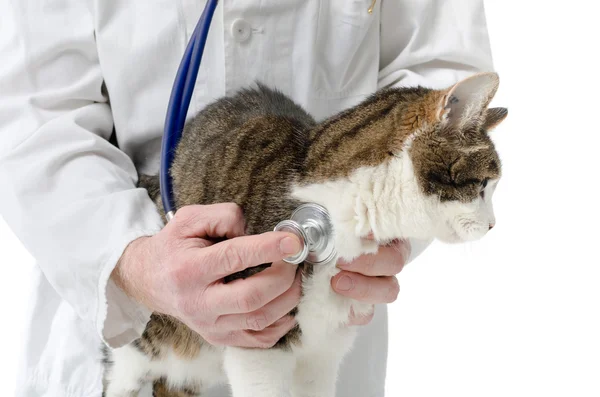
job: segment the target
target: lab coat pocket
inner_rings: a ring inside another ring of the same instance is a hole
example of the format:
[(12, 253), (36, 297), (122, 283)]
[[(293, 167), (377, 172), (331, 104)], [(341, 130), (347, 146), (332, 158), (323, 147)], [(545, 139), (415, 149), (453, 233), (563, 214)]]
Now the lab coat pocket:
[(373, 0), (323, 0), (320, 5), (315, 47), (317, 51), (313, 66), (313, 91), (316, 96), (322, 98), (339, 98), (370, 93), (372, 84), (369, 80), (377, 73), (379, 40), (378, 29), (379, 14), (377, 8), (379, 1), (375, 2), (375, 6), (371, 13), (369, 10), (373, 4)]

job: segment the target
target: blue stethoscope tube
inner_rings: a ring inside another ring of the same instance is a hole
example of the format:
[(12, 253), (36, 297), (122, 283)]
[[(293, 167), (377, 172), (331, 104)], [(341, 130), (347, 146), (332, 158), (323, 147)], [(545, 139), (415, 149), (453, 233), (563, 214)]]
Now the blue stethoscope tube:
[(176, 147), (182, 135), (189, 107), (212, 19), (219, 0), (207, 0), (205, 8), (199, 20), (187, 46), (176, 76), (171, 94), (166, 116), (161, 151), (161, 160), (159, 177), (161, 197), (166, 218), (170, 220), (176, 211), (172, 185), (172, 180), (169, 170), (175, 154)]
[[(206, 5), (187, 46), (175, 79), (167, 111), (161, 149), (161, 160), (159, 177), (161, 197), (167, 222), (171, 220), (176, 210), (171, 177), (169, 170), (175, 154), (176, 147), (182, 135), (188, 111), (210, 26), (217, 5), (219, 0), (207, 0)], [(285, 231), (296, 234), (303, 243), (302, 252), (295, 256), (283, 260), (295, 264), (305, 261), (315, 264), (326, 263), (335, 258), (336, 252), (333, 245), (331, 223), (326, 209), (313, 203), (308, 203), (297, 208), (292, 215), (291, 219), (280, 222), (273, 230), (278, 231)]]

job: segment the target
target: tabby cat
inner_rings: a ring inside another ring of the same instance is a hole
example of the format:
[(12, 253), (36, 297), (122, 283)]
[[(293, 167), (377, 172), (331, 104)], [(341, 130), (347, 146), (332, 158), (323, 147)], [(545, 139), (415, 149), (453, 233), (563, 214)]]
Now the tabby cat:
[[(472, 76), (447, 89), (437, 90), (420, 87), (382, 89), (356, 106), (320, 123), (283, 94), (259, 84), (208, 106), (187, 124), (171, 169), (177, 208), (187, 205), (235, 202), (244, 210), (248, 235), (271, 231), (278, 222), (285, 219), (302, 203), (317, 202), (329, 211), (333, 224), (335, 244), (340, 259), (350, 260), (362, 254), (376, 252), (379, 246), (397, 239), (436, 239), (453, 244), (482, 238), (495, 224), (491, 199), (501, 174), (501, 162), (487, 132), (507, 117), (506, 108), (487, 108), (500, 83), (496, 73), (481, 73)], [(204, 390), (218, 383), (229, 382), (234, 397), (334, 397), (338, 365), (352, 346), (357, 329), (345, 325), (352, 307), (356, 314), (366, 314), (372, 307), (335, 294), (330, 286), (330, 280), (337, 272), (335, 261), (325, 265), (303, 264), (303, 297), (294, 312), (299, 325), (270, 349), (248, 349), (212, 346), (175, 318), (154, 314), (142, 337), (125, 347), (106, 352), (105, 396), (110, 397), (135, 397), (143, 382), (154, 382), (154, 396), (201, 396)], [(141, 182), (162, 212), (157, 177), (141, 176)]]

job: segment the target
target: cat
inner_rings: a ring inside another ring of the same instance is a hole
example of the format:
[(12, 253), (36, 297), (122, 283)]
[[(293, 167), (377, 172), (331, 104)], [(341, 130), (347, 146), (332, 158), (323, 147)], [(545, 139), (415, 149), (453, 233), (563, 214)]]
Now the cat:
[[(473, 241), (483, 237), (495, 224), (492, 197), (501, 175), (501, 162), (488, 132), (506, 118), (507, 108), (487, 108), (498, 88), (499, 76), (492, 72), (475, 74), (446, 89), (438, 90), (421, 87), (387, 88), (378, 91), (356, 106), (319, 123), (288, 97), (261, 84), (210, 104), (187, 123), (170, 170), (177, 209), (185, 205), (233, 202), (241, 206), (247, 223), (247, 234), (269, 232), (303, 203), (312, 202), (325, 207), (330, 214), (338, 258), (349, 261), (363, 254), (376, 252), (379, 246), (400, 239), (436, 239), (449, 243)], [(351, 309), (358, 315), (370, 313), (372, 307), (338, 295), (330, 288), (330, 280), (338, 271), (334, 261), (325, 265), (302, 264), (299, 268), (303, 273), (302, 298), (294, 312), (298, 325), (270, 349), (248, 349), (212, 346), (179, 321), (168, 316), (153, 314), (142, 337), (127, 346), (110, 351), (106, 348), (105, 397), (135, 397), (143, 382), (153, 382), (155, 397), (195, 397), (216, 384), (229, 383), (234, 397), (334, 397), (338, 366), (352, 346), (357, 329), (346, 325)], [(157, 177), (141, 175), (139, 184), (146, 188), (163, 216)], [(249, 275), (235, 274), (232, 279)], [(268, 264), (253, 270), (260, 271)]]

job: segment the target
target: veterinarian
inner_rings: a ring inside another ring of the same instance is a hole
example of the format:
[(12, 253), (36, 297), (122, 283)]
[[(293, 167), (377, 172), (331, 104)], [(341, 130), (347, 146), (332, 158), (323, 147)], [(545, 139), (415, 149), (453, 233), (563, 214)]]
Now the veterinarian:
[[(165, 112), (175, 73), (190, 35), (203, 8), (204, 1), (80, 0), (0, 0), (1, 51), (0, 76), (0, 206), (4, 219), (38, 262), (32, 282), (17, 397), (100, 397), (101, 387), (100, 341), (116, 348), (139, 338), (152, 310), (175, 315), (214, 344), (256, 347), (269, 347), (295, 324), (285, 314), (297, 303), (300, 291), (294, 279), (296, 268), (280, 260), (299, 249), (296, 238), (282, 233), (238, 237), (214, 244), (210, 238), (242, 235), (244, 222), (240, 209), (231, 204), (186, 207), (177, 212), (175, 219), (165, 227), (145, 190), (136, 188), (136, 167), (147, 174), (157, 174)], [(354, 105), (379, 88), (397, 85), (443, 88), (474, 72), (493, 69), (482, 0), (436, 0), (223, 1), (216, 11), (190, 109), (190, 117), (216, 98), (232, 93), (258, 79), (285, 92), (319, 120)], [(395, 301), (399, 288), (394, 276), (428, 244), (414, 240), (399, 251), (382, 247), (378, 255), (359, 258), (331, 281), (336, 292), (376, 305), (375, 316), (350, 320), (362, 329), (357, 344), (342, 367), (338, 390), (341, 397), (384, 396), (388, 339), (385, 303)], [(273, 260), (272, 269), (224, 288), (214, 288), (215, 282), (232, 272)], [(226, 390), (216, 390), (206, 397), (226, 396)]]

